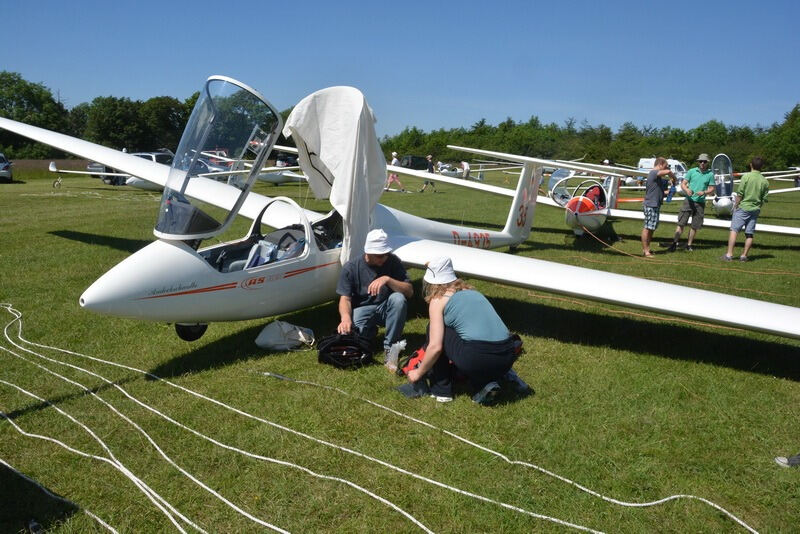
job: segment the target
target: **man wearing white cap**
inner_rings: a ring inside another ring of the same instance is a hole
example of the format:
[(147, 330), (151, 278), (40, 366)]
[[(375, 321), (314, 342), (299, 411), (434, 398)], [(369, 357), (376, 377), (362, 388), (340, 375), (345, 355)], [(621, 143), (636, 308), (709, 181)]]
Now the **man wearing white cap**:
[(367, 234), (363, 255), (348, 262), (344, 266), (337, 285), (337, 294), (340, 295), (339, 302), (340, 323), (336, 331), (341, 334), (349, 333), (355, 328), (362, 335), (370, 339), (376, 337), (378, 325), (386, 326), (386, 334), (384, 340), (384, 350), (388, 350), (391, 345), (399, 340), (402, 335), (406, 319), (407, 301), (413, 294), (413, 288), (405, 269), (397, 256), (391, 254), (392, 249), (388, 242), (386, 233), (381, 229), (374, 229)]
[[(385, 185), (385, 190), (388, 190), (392, 182), (396, 182), (402, 192), (404, 190), (403, 186), (395, 172), (388, 173), (387, 181)], [(392, 158), (390, 164), (390, 165), (395, 166), (400, 166), (400, 161), (398, 158), (398, 152), (392, 152), (391, 154)]]
[(418, 367), (407, 372), (408, 380), (413, 383), (423, 381), (422, 392), (426, 389), (426, 381), (430, 381), (429, 392), (441, 403), (453, 399), (452, 383), (454, 368), (466, 377), (477, 391), (472, 399), (479, 404), (491, 404), (500, 390), (499, 380), (504, 380), (511, 383), (519, 393), (527, 394), (533, 391), (511, 368), (521, 347), (518, 336), (512, 335), (489, 301), (479, 292), (456, 276), (451, 259), (447, 257), (439, 257), (428, 262), (424, 278), (426, 283), (425, 298), (429, 305), (429, 317), (428, 338), (424, 349), (424, 356)]

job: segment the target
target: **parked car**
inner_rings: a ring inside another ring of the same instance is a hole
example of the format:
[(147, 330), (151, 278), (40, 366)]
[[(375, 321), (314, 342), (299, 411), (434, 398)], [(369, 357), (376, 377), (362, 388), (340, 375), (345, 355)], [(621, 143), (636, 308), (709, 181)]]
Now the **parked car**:
[(7, 159), (4, 154), (0, 153), (0, 179), (3, 179), (9, 183), (13, 181), (12, 170), (12, 162)]
[[(120, 173), (115, 169), (96, 162), (90, 162), (87, 166), (87, 170), (91, 177), (102, 179), (104, 183), (111, 185), (125, 185), (127, 180), (127, 176), (106, 176), (105, 173)], [(139, 157), (159, 163), (167, 165), (171, 165), (175, 155), (169, 149), (161, 149), (151, 152), (142, 152), (132, 153), (131, 155)]]
[(171, 151), (163, 150), (152, 152), (147, 152), (133, 153), (133, 155), (167, 165), (171, 165), (173, 161), (174, 155)]
[(279, 153), (276, 158), (276, 162), (275, 166), (280, 167), (289, 167), (298, 166), (297, 157), (291, 154)]
[(406, 155), (402, 157), (400, 164), (401, 167), (418, 170), (427, 170), (427, 158), (420, 156)]

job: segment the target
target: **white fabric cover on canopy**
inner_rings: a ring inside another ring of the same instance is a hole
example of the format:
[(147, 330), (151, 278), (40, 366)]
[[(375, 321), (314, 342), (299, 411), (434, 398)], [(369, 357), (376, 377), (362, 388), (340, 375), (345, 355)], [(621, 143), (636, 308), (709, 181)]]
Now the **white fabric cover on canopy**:
[(363, 94), (353, 87), (339, 86), (320, 90), (306, 97), (297, 104), (287, 119), (283, 132), (286, 137), (292, 137), (298, 149), (298, 163), (307, 177), (311, 188), (317, 198), (329, 198), (332, 205), (342, 216), (344, 223), (344, 238), (341, 257), (342, 264), (363, 253), (363, 246), (369, 227), (372, 211), (382, 192), (386, 177), (386, 163), (374, 129), (375, 117)]

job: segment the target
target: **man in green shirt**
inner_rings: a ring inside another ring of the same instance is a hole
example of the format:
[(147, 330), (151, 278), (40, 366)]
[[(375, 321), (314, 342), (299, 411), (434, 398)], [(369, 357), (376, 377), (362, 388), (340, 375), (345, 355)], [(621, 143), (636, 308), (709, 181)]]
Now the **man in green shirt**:
[(685, 198), (678, 215), (678, 220), (672, 243), (668, 245), (668, 251), (672, 252), (676, 250), (683, 229), (691, 216), (691, 225), (688, 236), (686, 251), (693, 251), (693, 242), (697, 232), (703, 226), (706, 195), (713, 193), (715, 181), (713, 172), (709, 167), (709, 156), (704, 153), (698, 156), (697, 160), (698, 166), (689, 170), (680, 185)]
[(751, 172), (744, 174), (735, 191), (735, 203), (728, 243), (727, 253), (720, 259), (724, 261), (732, 261), (734, 248), (736, 243), (738, 233), (744, 226), (746, 237), (743, 252), (739, 259), (741, 261), (748, 261), (748, 254), (753, 242), (753, 237), (758, 216), (769, 192), (769, 183), (760, 172), (764, 160), (760, 157), (753, 157), (750, 164)]

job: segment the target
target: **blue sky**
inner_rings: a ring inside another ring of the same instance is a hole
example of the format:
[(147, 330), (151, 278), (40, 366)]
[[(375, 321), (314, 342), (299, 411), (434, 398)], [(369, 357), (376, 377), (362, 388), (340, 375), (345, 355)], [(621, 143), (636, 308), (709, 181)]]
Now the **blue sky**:
[(378, 136), (398, 134), (407, 125), (427, 130), (470, 126), (482, 118), (495, 125), (508, 117), (521, 122), (536, 114), (542, 121), (563, 124), (567, 118), (618, 128), (622, 123), (691, 128), (715, 118), (729, 125), (768, 125), (780, 120), (800, 99), (800, 1), (618, 2), (576, 1), (419, 2), (341, 1), (250, 2), (164, 1), (3, 1), (3, 29), (0, 33), (0, 69), (18, 72), (28, 81), (44, 83), (70, 107), (106, 95), (144, 100), (154, 96), (189, 97), (212, 73), (234, 77), (261, 91), (278, 109), (287, 109), (312, 91), (333, 85), (352, 85), (363, 91), (376, 114)]

